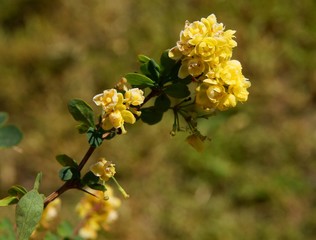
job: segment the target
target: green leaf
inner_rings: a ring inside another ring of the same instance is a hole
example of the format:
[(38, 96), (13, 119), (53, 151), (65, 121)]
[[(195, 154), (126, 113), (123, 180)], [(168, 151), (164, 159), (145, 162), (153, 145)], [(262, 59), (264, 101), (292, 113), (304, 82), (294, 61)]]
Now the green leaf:
[(170, 71), (171, 73), (172, 68), (174, 68), (174, 66), (175, 66), (177, 62), (174, 60), (170, 58), (169, 58), (168, 54), (169, 50), (167, 50), (163, 52), (160, 58), (161, 72), (164, 74), (162, 75), (167, 75)]
[(78, 166), (77, 162), (67, 155), (65, 154), (61, 154), (56, 156), (56, 160), (63, 166), (65, 167), (68, 166), (74, 167), (78, 167)]
[(180, 83), (176, 83), (172, 84), (165, 88), (164, 92), (168, 95), (175, 98), (184, 98), (189, 96), (190, 94), (190, 92), (188, 86), (186, 84), (179, 82)]
[(59, 176), (62, 181), (68, 181), (74, 179), (79, 179), (80, 177), (80, 173), (77, 168), (66, 166), (68, 167), (63, 167), (59, 172)]
[(160, 66), (152, 59), (150, 59), (150, 60), (147, 65), (148, 65), (147, 68), (149, 72), (152, 79), (156, 82), (160, 81), (159, 80), (160, 72)]
[(8, 191), (9, 196), (4, 198), (0, 200), (0, 206), (6, 206), (18, 203), (19, 199), (21, 199), (27, 192), (27, 191), (24, 187), (17, 185), (16, 186), (12, 186)]
[(17, 196), (8, 196), (2, 199), (0, 199), (0, 207), (6, 206), (14, 204), (16, 204), (19, 200)]
[(141, 72), (148, 77), (156, 82), (160, 81), (159, 80), (160, 72), (160, 67), (153, 59), (149, 59), (147, 60), (142, 62), (141, 66), (140, 67)]
[(182, 79), (178, 79), (178, 83), (186, 84), (187, 85), (191, 83), (192, 83), (193, 79), (191, 75), (187, 76), (186, 78)]
[(17, 185), (15, 185), (11, 187), (8, 191), (8, 192), (10, 196), (15, 196), (19, 198), (17, 199), (19, 199), (28, 192), (27, 191), (23, 186)]
[(35, 180), (33, 189), (37, 190), (38, 192), (39, 188), (42, 178), (42, 173), (40, 173), (42, 172), (38, 173)]
[(88, 186), (92, 189), (100, 191), (104, 191), (102, 192), (106, 191), (106, 187), (102, 184), (97, 183), (93, 184), (88, 184)]
[(100, 178), (92, 173), (91, 171), (88, 171), (83, 177), (81, 181), (83, 185), (89, 185), (87, 186), (92, 185), (98, 183)]
[(139, 56), (138, 54), (138, 59), (140, 63), (146, 63), (151, 60), (150, 59), (150, 58), (144, 55), (140, 54)]
[(37, 190), (33, 189), (27, 193), (22, 197), (17, 205), (16, 210), (16, 220), (18, 236), (17, 240), (26, 240), (28, 239), (38, 223), (40, 221), (43, 210), (44, 205), (43, 202), (44, 200), (41, 194), (39, 194)]
[(163, 114), (163, 112), (158, 110), (157, 108), (152, 106), (153, 107), (144, 108), (141, 110), (142, 114), (140, 116), (141, 120), (146, 123), (150, 125), (156, 124), (157, 123), (161, 121)]
[(4, 148), (11, 147), (18, 144), (21, 140), (22, 138), (22, 134), (20, 130), (16, 127), (12, 125), (8, 125), (0, 128), (0, 148)]
[(141, 73), (149, 77), (150, 79), (150, 73), (148, 69), (148, 62), (140, 65), (140, 69)]
[(17, 239), (15, 237), (14, 227), (12, 223), (9, 220), (5, 218), (0, 221), (0, 240), (13, 240)]
[(129, 73), (125, 75), (125, 77), (129, 83), (130, 84), (133, 86), (143, 88), (147, 87), (151, 87), (155, 86), (155, 84), (153, 80), (142, 74), (136, 73)]
[(157, 109), (160, 109), (158, 110), (164, 112), (166, 111), (170, 108), (171, 102), (167, 95), (166, 94), (162, 94), (156, 98), (154, 105)]
[(85, 125), (89, 125), (87, 126), (95, 128), (94, 114), (92, 108), (86, 103), (82, 100), (78, 99), (73, 99), (69, 101), (68, 105), (68, 109), (70, 113), (77, 122), (78, 120), (81, 124)]
[(7, 122), (8, 118), (8, 114), (5, 112), (0, 112), (0, 128), (2, 126)]
[(82, 123), (76, 126), (76, 127), (79, 133), (82, 134), (86, 133), (90, 127), (90, 126), (85, 123)]

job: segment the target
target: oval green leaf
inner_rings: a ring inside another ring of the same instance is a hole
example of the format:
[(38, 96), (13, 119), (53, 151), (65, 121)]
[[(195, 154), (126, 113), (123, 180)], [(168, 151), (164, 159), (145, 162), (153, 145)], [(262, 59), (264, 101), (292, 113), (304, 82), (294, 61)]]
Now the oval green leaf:
[(88, 186), (92, 189), (100, 191), (104, 191), (102, 192), (106, 191), (106, 187), (102, 184), (97, 183), (95, 184), (88, 184)]
[(160, 63), (163, 75), (167, 75), (176, 64), (176, 61), (170, 58), (169, 58), (168, 54), (169, 50), (167, 50), (163, 52), (160, 58)]
[(0, 148), (6, 148), (11, 147), (16, 145), (21, 141), (22, 137), (23, 136), (21, 131), (16, 127), (12, 125), (6, 125), (8, 126), (1, 127), (0, 130)]
[(18, 202), (18, 197), (16, 196), (8, 196), (2, 199), (0, 199), (0, 207), (6, 206), (10, 205), (15, 204)]
[(9, 195), (11, 196), (15, 196), (19, 198), (19, 199), (28, 192), (27, 191), (23, 186), (17, 185), (15, 185), (11, 187), (8, 191)]
[(95, 126), (94, 119), (94, 114), (92, 109), (87, 103), (80, 99), (73, 99), (69, 101), (68, 105), (68, 109), (70, 113), (76, 121), (78, 121), (91, 127), (93, 127)]
[(160, 66), (152, 59), (148, 62), (147, 66), (148, 72), (149, 70), (150, 75), (155, 82), (158, 82), (159, 81), (160, 71)]
[(78, 166), (77, 162), (67, 155), (65, 154), (61, 154), (56, 156), (56, 160), (63, 166), (65, 167), (66, 166), (76, 167)]
[(190, 94), (190, 92), (188, 86), (186, 84), (179, 82), (180, 83), (175, 83), (165, 88), (164, 92), (168, 95), (175, 98), (184, 98), (189, 96)]
[(127, 78), (128, 83), (132, 85), (133, 86), (142, 88), (145, 87), (153, 87), (155, 85), (154, 81), (147, 77), (147, 76), (137, 73), (129, 73), (125, 75), (126, 80)]
[(150, 58), (144, 55), (140, 54), (139, 56), (138, 54), (138, 61), (141, 63), (147, 63), (150, 59)]
[(27, 193), (22, 197), (17, 205), (16, 212), (16, 222), (17, 226), (18, 238), (17, 239), (21, 240), (25, 240), (29, 239), (29, 238), (39, 221), (40, 221), (44, 206), (43, 201), (44, 200), (41, 194), (40, 194), (34, 189)]
[(167, 95), (166, 94), (162, 94), (156, 98), (154, 105), (158, 110), (164, 112), (168, 110), (170, 108), (171, 102)]
[(77, 168), (66, 166), (68, 167), (63, 167), (59, 172), (59, 176), (62, 181), (68, 181), (74, 179), (79, 179), (80, 177), (80, 173)]
[(95, 175), (90, 171), (88, 171), (83, 177), (81, 180), (82, 184), (85, 185), (89, 185), (87, 186), (92, 185), (98, 183), (100, 179), (99, 177)]
[(144, 108), (140, 111), (142, 111), (142, 113), (140, 117), (142, 121), (150, 125), (156, 124), (156, 123), (160, 122), (163, 116), (163, 112), (158, 110), (157, 108), (153, 107), (147, 107), (149, 108)]

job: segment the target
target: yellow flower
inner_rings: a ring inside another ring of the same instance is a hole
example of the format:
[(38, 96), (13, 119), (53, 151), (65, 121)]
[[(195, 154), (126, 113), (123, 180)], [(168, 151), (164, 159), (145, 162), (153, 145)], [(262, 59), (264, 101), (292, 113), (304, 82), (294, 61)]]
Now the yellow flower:
[(92, 195), (86, 194), (76, 206), (76, 210), (82, 220), (82, 224), (78, 232), (81, 237), (85, 239), (97, 239), (98, 233), (101, 229), (105, 230), (109, 230), (110, 224), (114, 222), (118, 217), (117, 208), (120, 208), (121, 202), (118, 198), (114, 197), (112, 189), (107, 185), (107, 190), (104, 194), (102, 191), (91, 190)]
[(215, 15), (213, 13), (206, 18), (202, 18), (201, 21), (205, 26), (210, 33), (215, 33), (220, 32), (224, 30), (223, 24), (221, 23), (217, 23), (217, 19)]
[(222, 111), (226, 110), (232, 107), (235, 107), (237, 103), (236, 98), (233, 94), (225, 94), (219, 103), (218, 108), (221, 112)]
[(114, 176), (116, 172), (115, 169), (115, 164), (112, 163), (108, 161), (103, 158), (100, 158), (99, 161), (90, 167), (91, 172), (95, 175), (99, 177), (104, 181), (108, 181), (109, 179), (110, 178)]
[(103, 129), (108, 130), (112, 129), (113, 127), (117, 129), (119, 128), (122, 130), (122, 134), (124, 134), (127, 132), (124, 126), (125, 121), (126, 122), (132, 124), (136, 123), (136, 119), (132, 112), (128, 110), (116, 110), (104, 116), (102, 121), (102, 125)]
[(178, 46), (171, 48), (168, 53), (169, 58), (176, 60), (178, 60), (183, 56), (182, 53), (178, 47)]
[(217, 77), (221, 79), (225, 84), (230, 85), (237, 84), (242, 81), (243, 81), (244, 77), (242, 74), (242, 67), (239, 61), (235, 60), (230, 60), (220, 65), (219, 69), (218, 67), (218, 72)]
[(118, 94), (116, 89), (111, 89), (109, 90), (104, 90), (104, 92), (95, 96), (93, 99), (93, 100), (97, 106), (102, 106), (103, 110), (106, 112), (110, 111), (114, 109), (118, 102), (120, 93), (119, 92)]
[(137, 106), (138, 106), (142, 104), (145, 98), (144, 96), (144, 92), (141, 90), (137, 88), (134, 88), (127, 90), (124, 95), (125, 99), (124, 100), (128, 107), (130, 105)]
[(196, 104), (202, 106), (203, 108), (210, 109), (216, 109), (218, 105), (225, 95), (225, 93), (226, 95), (225, 88), (215, 80), (207, 79), (205, 79), (202, 84), (197, 87), (196, 90)]
[(239, 84), (233, 85), (229, 87), (228, 91), (235, 95), (236, 99), (240, 102), (244, 102), (248, 100), (248, 97), (249, 93), (247, 89), (248, 88), (252, 85), (251, 84), (249, 81), (245, 80)]
[(200, 76), (205, 70), (207, 67), (207, 66), (203, 60), (201, 58), (197, 57), (193, 57), (191, 58), (186, 58), (183, 60), (179, 70), (178, 76), (183, 79), (189, 75), (196, 77)]
[(208, 32), (208, 30), (206, 26), (203, 22), (197, 21), (193, 21), (195, 22), (191, 23), (187, 20), (185, 23), (185, 27), (183, 31), (180, 34), (180, 38), (183, 42), (186, 41), (187, 41), (197, 36), (203, 36), (207, 34)]

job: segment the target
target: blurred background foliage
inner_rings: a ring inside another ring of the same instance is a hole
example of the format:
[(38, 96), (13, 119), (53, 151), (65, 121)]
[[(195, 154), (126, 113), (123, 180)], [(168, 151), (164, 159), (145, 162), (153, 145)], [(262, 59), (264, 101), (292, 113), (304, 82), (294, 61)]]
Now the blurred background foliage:
[[(13, 184), (22, 184), (30, 189), (37, 172), (43, 171), (42, 193), (48, 194), (61, 184), (57, 173), (60, 168), (54, 159), (56, 154), (65, 153), (79, 160), (88, 148), (85, 137), (77, 134), (74, 122), (67, 111), (67, 102), (73, 98), (81, 98), (93, 106), (92, 97), (107, 88), (111, 88), (122, 75), (138, 69), (136, 57), (140, 53), (158, 59), (162, 51), (175, 45), (185, 20), (194, 21), (213, 13), (230, 29), (236, 30), (238, 46), (234, 51), (234, 57), (242, 62), (244, 75), (252, 81), (249, 101), (234, 110), (219, 114), (208, 121), (201, 121), (202, 132), (208, 134), (212, 139), (202, 154), (197, 153), (184, 142), (185, 133), (172, 138), (168, 135), (172, 126), (171, 116), (165, 116), (162, 122), (154, 127), (140, 123), (128, 128), (128, 134), (103, 144), (91, 161), (96, 161), (98, 156), (103, 156), (117, 164), (117, 177), (132, 197), (128, 200), (123, 200), (120, 217), (103, 239), (222, 239), (228, 240), (267, 239), (314, 239), (316, 232), (316, 162), (315, 132), (316, 112), (316, 2), (312, 0), (293, 1), (289, 0), (246, 1), (204, 0), (122, 0), (118, 1), (98, 0), (0, 0), (0, 110), (10, 113), (10, 122), (19, 126), (24, 133), (24, 139), (16, 149), (1, 150), (0, 171), (0, 195), (5, 196), (8, 188)], [(74, 221), (74, 206), (82, 194), (72, 191), (63, 195), (63, 218)], [(1, 209), (0, 217), (14, 218), (14, 208)]]

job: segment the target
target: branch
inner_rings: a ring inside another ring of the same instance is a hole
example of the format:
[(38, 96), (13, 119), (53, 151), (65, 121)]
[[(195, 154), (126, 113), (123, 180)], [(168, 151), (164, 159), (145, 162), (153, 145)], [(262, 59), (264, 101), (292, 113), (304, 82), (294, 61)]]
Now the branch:
[[(62, 194), (67, 191), (71, 189), (77, 189), (81, 187), (80, 180), (79, 178), (79, 180), (75, 179), (77, 180), (71, 180), (66, 182), (60, 187), (58, 189), (47, 196), (44, 201), (44, 207), (45, 207), (51, 202), (57, 198)], [(96, 148), (92, 146), (90, 146), (86, 153), (79, 164), (78, 169), (80, 171), (81, 171), (94, 151)]]

